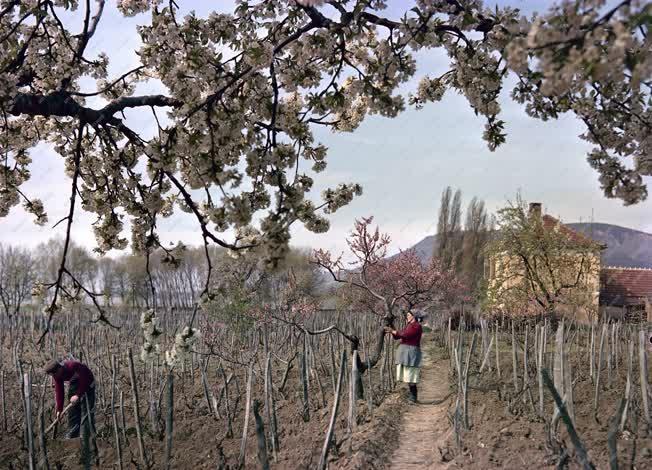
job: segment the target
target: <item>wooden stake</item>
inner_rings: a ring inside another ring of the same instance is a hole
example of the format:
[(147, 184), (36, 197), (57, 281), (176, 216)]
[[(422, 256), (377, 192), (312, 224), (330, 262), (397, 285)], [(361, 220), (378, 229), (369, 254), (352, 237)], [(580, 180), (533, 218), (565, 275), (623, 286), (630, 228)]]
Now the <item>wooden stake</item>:
[(652, 417), (650, 407), (649, 386), (647, 372), (647, 336), (645, 330), (641, 329), (639, 332), (639, 365), (640, 377), (642, 409), (645, 419), (649, 426), (652, 425)]
[(339, 373), (336, 388), (334, 395), (334, 402), (330, 420), (320, 459), (318, 466), (318, 470), (325, 470), (326, 468), (327, 459), (334, 432), (339, 406), (343, 379), (346, 366), (346, 351), (344, 350), (341, 357)]
[(48, 456), (47, 451), (47, 443), (45, 427), (44, 409), (42, 407), (39, 414), (39, 435), (41, 452), (42, 456), (43, 466), (46, 470), (50, 469)]
[(520, 391), (519, 390), (518, 384), (517, 369), (517, 355), (516, 348), (515, 331), (514, 320), (512, 320), (511, 325), (512, 352), (513, 378), (514, 387), (516, 392)]
[(265, 398), (265, 406), (267, 418), (270, 429), (270, 439), (274, 461), (277, 457), (279, 444), (278, 439), (276, 416), (275, 405), (273, 393), (273, 388), (271, 368), (271, 353), (268, 352), (265, 364), (265, 380), (264, 384)]
[(355, 429), (357, 417), (357, 412), (356, 408), (357, 402), (357, 384), (358, 366), (357, 362), (358, 358), (358, 351), (354, 350), (352, 356), (352, 361), (349, 388), (350, 393), (349, 396), (348, 425), (348, 429), (350, 433)]
[(146, 468), (148, 465), (147, 457), (144, 445), (141, 421), (139, 411), (139, 401), (138, 392), (135, 369), (133, 359), (133, 354), (131, 348), (128, 349), (128, 360), (132, 391), (132, 396), (134, 404), (134, 415), (135, 419), (139, 453), (141, 461)]
[(3, 430), (6, 432), (8, 428), (7, 415), (6, 401), (5, 388), (5, 374), (4, 370), (0, 370), (0, 399), (2, 402), (2, 410), (3, 426)]
[(600, 391), (600, 379), (602, 364), (604, 341), (605, 336), (607, 329), (607, 325), (603, 324), (599, 347), (598, 357), (596, 371), (595, 391), (594, 396), (594, 404), (593, 408), (594, 414), (594, 420), (598, 423), (597, 413), (598, 403)]
[(174, 377), (173, 372), (171, 369), (168, 373), (167, 382), (166, 407), (165, 436), (166, 440), (165, 445), (165, 469), (169, 470), (171, 467), (172, 450), (173, 440), (173, 427), (174, 405)]
[(251, 412), (252, 387), (253, 375), (253, 361), (248, 368), (247, 376), (246, 395), (245, 414), (244, 423), (239, 456), (238, 461), (239, 468), (244, 468), (246, 452), (247, 437), (249, 421), (249, 416)]
[(262, 470), (270, 470), (269, 461), (267, 451), (266, 439), (263, 420), (259, 412), (261, 404), (259, 400), (253, 400), (253, 412), (255, 420), (255, 428), (257, 437), (258, 451), (258, 457)]
[(122, 457), (122, 448), (120, 440), (119, 429), (117, 415), (115, 408), (116, 376), (117, 371), (115, 355), (111, 355), (111, 401), (110, 405), (112, 422), (113, 426), (117, 461), (116, 461), (119, 470), (123, 470)]
[(32, 404), (31, 403), (31, 376), (29, 372), (23, 374), (23, 386), (25, 405), (25, 413), (27, 437), (29, 470), (35, 470), (35, 448), (33, 440)]
[(633, 370), (634, 342), (631, 339), (628, 344), (627, 370), (627, 374), (625, 392), (625, 404), (620, 423), (620, 432), (624, 431), (625, 425), (627, 420), (627, 416), (629, 409), (631, 390)]
[(303, 405), (302, 417), (305, 422), (310, 421), (310, 409), (308, 381), (307, 360), (307, 352), (306, 339), (304, 335), (303, 348), (300, 360), (301, 370), (301, 374)]

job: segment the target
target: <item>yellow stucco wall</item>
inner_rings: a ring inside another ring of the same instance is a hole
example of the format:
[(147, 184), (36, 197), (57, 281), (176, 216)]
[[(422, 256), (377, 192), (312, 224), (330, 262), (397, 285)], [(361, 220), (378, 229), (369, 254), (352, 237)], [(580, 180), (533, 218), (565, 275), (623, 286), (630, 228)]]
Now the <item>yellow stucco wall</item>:
[[(598, 313), (600, 281), (600, 253), (596, 249), (596, 253), (586, 254), (568, 252), (563, 255), (563, 259), (551, 260), (550, 265), (561, 267), (553, 273), (558, 282), (574, 284), (581, 265), (582, 257), (584, 257), (583, 277), (577, 287), (565, 289), (560, 298), (561, 302), (557, 303), (557, 311), (561, 314), (574, 316), (580, 321), (588, 321)], [(485, 271), (487, 275), (488, 301), (497, 311), (504, 311), (506, 305), (500, 299), (509, 297), (508, 291), (515, 289), (524, 281), (525, 266), (522, 260), (503, 254), (488, 257), (489, 266)], [(537, 267), (537, 271), (544, 280), (546, 276), (547, 267)], [(584, 306), (578, 309), (578, 304)], [(552, 282), (546, 284), (551, 287)]]

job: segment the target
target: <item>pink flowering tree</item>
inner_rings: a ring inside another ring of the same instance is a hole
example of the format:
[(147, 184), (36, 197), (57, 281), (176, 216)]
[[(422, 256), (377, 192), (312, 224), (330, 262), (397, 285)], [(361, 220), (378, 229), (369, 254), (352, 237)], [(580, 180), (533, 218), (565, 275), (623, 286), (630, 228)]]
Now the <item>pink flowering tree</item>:
[[(354, 261), (345, 264), (342, 255), (335, 257), (329, 252), (324, 250), (315, 250), (313, 262), (329, 273), (333, 280), (341, 285), (341, 289), (350, 302), (353, 311), (367, 311), (373, 313), (379, 317), (378, 328), (374, 339), (375, 346), (368, 360), (363, 360), (358, 354), (358, 369), (362, 375), (367, 369), (375, 366), (381, 357), (385, 341), (384, 326), (393, 326), (399, 311), (427, 308), (437, 302), (454, 300), (465, 293), (465, 287), (457, 278), (452, 270), (443, 270), (438, 260), (425, 261), (420, 259), (414, 250), (402, 251), (393, 257), (387, 258), (387, 250), (391, 241), (389, 235), (380, 232), (378, 227), (372, 228), (373, 217), (356, 220), (353, 231), (347, 240), (349, 255)], [(345, 335), (351, 342), (353, 351), (359, 349), (359, 339), (353, 335)], [(361, 391), (362, 384), (360, 379), (358, 384)]]
[[(459, 92), (485, 121), (484, 138), (492, 151), (507, 139), (498, 98), (510, 75), (515, 84), (510, 94), (531, 117), (547, 120), (571, 112), (586, 125), (581, 137), (590, 143), (589, 163), (597, 172), (605, 195), (632, 204), (645, 199), (648, 190), (642, 177), (652, 174), (650, 14), (649, 1), (623, 0), (607, 6), (605, 0), (568, 0), (528, 19), (512, 6), (489, 7), (481, 0), (418, 0), (405, 6), (405, 15), (389, 15), (383, 0), (276, 0), (256, 1), (236, 0), (232, 13), (180, 14), (180, 2), (156, 0), (80, 1), (74, 0), (5, 0), (0, 3), (0, 204), (0, 218), (20, 204), (40, 224), (48, 223), (48, 208), (28, 186), (33, 158), (44, 155), (33, 150), (48, 145), (65, 160), (65, 172), (70, 181), (65, 218), (66, 240), (55, 279), (43, 280), (51, 292), (47, 323), (59, 308), (65, 282), (77, 282), (66, 261), (73, 227), (81, 208), (97, 217), (93, 225), (99, 253), (131, 246), (136, 253), (147, 254), (163, 247), (157, 235), (161, 220), (179, 211), (190, 213), (204, 242), (234, 251), (254, 249), (271, 266), (288, 253), (291, 224), (301, 223), (312, 232), (328, 231), (328, 216), (361, 193), (360, 185), (345, 182), (323, 192), (322, 197), (309, 197), (315, 180), (326, 167), (328, 149), (314, 138), (314, 128), (325, 127), (336, 132), (353, 132), (369, 114), (394, 117), (410, 105), (418, 108), (440, 100), (447, 90)], [(101, 37), (106, 17), (119, 17), (115, 8), (126, 17), (138, 16), (140, 43), (135, 51), (119, 51), (136, 59), (133, 68), (111, 68), (115, 42)], [(409, 96), (400, 95), (399, 88), (417, 74), (416, 52), (439, 50), (448, 57), (448, 69), (441, 76), (423, 77)]]

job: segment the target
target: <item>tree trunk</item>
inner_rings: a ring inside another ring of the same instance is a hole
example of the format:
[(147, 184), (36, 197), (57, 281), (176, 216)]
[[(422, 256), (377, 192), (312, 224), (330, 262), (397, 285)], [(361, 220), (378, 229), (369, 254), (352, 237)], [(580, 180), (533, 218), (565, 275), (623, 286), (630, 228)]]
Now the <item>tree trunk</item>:
[(389, 313), (383, 319), (383, 325), (377, 329), (375, 335), (376, 341), (374, 350), (371, 358), (365, 359), (361, 358), (359, 352), (359, 345), (360, 339), (356, 336), (352, 336), (348, 338), (351, 342), (351, 353), (358, 351), (356, 358), (357, 365), (357, 373), (355, 377), (357, 394), (357, 398), (364, 399), (364, 389), (362, 375), (372, 368), (375, 367), (382, 357), (385, 342), (386, 334), (384, 330), (385, 326), (393, 327), (393, 323), (395, 318), (393, 314)]
[(260, 410), (261, 404), (259, 400), (253, 400), (253, 411), (255, 422), (255, 429), (257, 437), (258, 451), (258, 457), (262, 470), (270, 470), (269, 462), (267, 450), (267, 446), (263, 420), (260, 414)]

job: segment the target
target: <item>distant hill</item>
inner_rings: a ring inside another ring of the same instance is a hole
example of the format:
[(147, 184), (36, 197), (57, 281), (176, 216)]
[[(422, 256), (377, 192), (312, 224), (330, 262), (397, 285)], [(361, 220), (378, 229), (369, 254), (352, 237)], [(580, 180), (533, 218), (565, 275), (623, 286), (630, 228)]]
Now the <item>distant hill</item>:
[(599, 242), (607, 245), (607, 249), (603, 253), (602, 266), (610, 266), (652, 268), (652, 234), (619, 226), (603, 223), (570, 223), (565, 225), (572, 229), (585, 234), (591, 238)]
[(415, 249), (417, 255), (422, 262), (427, 262), (431, 260), (435, 248), (435, 244), (438, 244), (438, 240), (437, 235), (431, 235), (426, 237), (422, 240), (409, 249)]
[[(565, 225), (572, 229), (585, 234), (594, 240), (607, 245), (607, 249), (603, 253), (602, 266), (609, 266), (652, 268), (652, 234), (632, 229), (604, 223), (569, 223)], [(432, 235), (426, 237), (412, 247), (422, 261), (426, 261), (431, 259), (438, 235)]]

